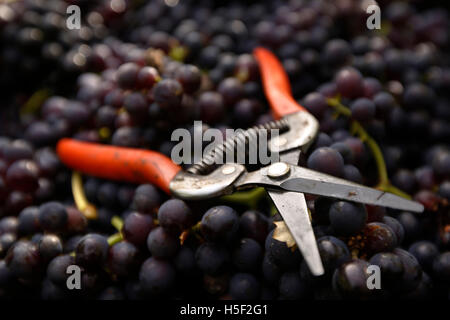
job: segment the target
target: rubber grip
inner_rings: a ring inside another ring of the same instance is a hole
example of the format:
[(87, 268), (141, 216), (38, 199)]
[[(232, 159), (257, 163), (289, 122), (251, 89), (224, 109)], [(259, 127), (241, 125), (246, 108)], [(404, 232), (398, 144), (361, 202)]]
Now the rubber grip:
[(253, 53), (258, 63), (261, 75), (264, 91), (272, 110), (273, 116), (277, 119), (281, 118), (285, 115), (301, 111), (308, 112), (305, 108), (296, 102), (292, 95), (289, 79), (282, 65), (275, 55), (265, 48), (258, 47), (254, 49)]
[(153, 151), (120, 147), (86, 142), (66, 138), (60, 140), (57, 145), (57, 153), (62, 162), (67, 166), (82, 173), (106, 179), (117, 180), (135, 183), (152, 183), (170, 195), (169, 184), (173, 177), (182, 169), (178, 165), (174, 164), (171, 159), (157, 152)]

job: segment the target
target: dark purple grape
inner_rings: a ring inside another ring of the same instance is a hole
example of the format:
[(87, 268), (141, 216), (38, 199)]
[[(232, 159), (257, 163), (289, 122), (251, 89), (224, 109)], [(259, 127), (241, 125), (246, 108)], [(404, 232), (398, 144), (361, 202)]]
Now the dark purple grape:
[(335, 269), (339, 267), (342, 264), (350, 260), (351, 258), (349, 250), (346, 244), (342, 241), (332, 236), (325, 236), (320, 238), (319, 238), (317, 242), (320, 256), (325, 270), (325, 274), (327, 277), (331, 277)]
[(5, 217), (0, 220), (0, 234), (9, 233), (17, 234), (18, 232), (19, 221), (17, 217), (11, 216), (7, 217)]
[(23, 140), (15, 140), (8, 144), (7, 144), (3, 147), (2, 156), (5, 161), (9, 163), (12, 163), (18, 160), (27, 159), (31, 159), (33, 155), (33, 148), (27, 141)]
[(406, 242), (410, 242), (418, 238), (420, 235), (422, 231), (419, 220), (411, 213), (409, 212), (401, 212), (396, 218), (401, 225), (403, 226), (404, 232), (404, 241)]
[(11, 246), (16, 242), (17, 238), (17, 236), (13, 233), (4, 233), (0, 235), (0, 257), (2, 257), (3, 258), (6, 254)]
[(147, 115), (148, 103), (146, 97), (141, 93), (137, 92), (134, 92), (127, 94), (124, 99), (123, 105), (127, 112), (132, 116), (136, 118), (139, 118), (144, 117)]
[(179, 248), (179, 239), (168, 232), (164, 228), (160, 227), (156, 227), (150, 232), (147, 238), (147, 247), (153, 257), (158, 258), (171, 258), (175, 255)]
[[(126, 127), (121, 127), (116, 130), (113, 135), (111, 139), (111, 143), (114, 145), (124, 147), (132, 148), (136, 148), (140, 147), (141, 141), (140, 136), (140, 132), (138, 128), (130, 127), (124, 126)], [(123, 114), (125, 113), (120, 113)]]
[(225, 103), (228, 107), (233, 105), (243, 97), (244, 92), (242, 84), (237, 79), (233, 78), (227, 78), (220, 82), (218, 86), (217, 91), (221, 94), (224, 99)]
[(378, 117), (386, 118), (389, 113), (392, 110), (396, 107), (396, 103), (394, 97), (390, 94), (386, 92), (379, 92), (373, 97), (373, 101), (375, 105), (376, 109), (376, 113)]
[(436, 98), (435, 94), (432, 89), (423, 84), (419, 83), (414, 83), (407, 86), (404, 93), (403, 98), (403, 102), (406, 107), (411, 109), (422, 108), (431, 108), (435, 103)]
[(30, 194), (19, 191), (14, 191), (10, 192), (5, 201), (5, 211), (11, 214), (15, 215), (25, 208), (32, 205), (33, 201), (33, 197)]
[(37, 246), (31, 242), (22, 240), (15, 243), (9, 250), (5, 259), (6, 263), (13, 274), (18, 277), (23, 278), (31, 278), (35, 276), (39, 275), (39, 271), (41, 267), (41, 259), (39, 255), (39, 251)]
[(337, 87), (338, 92), (342, 95), (347, 98), (357, 98), (363, 94), (363, 80), (362, 76), (359, 71), (353, 68), (345, 68), (340, 71), (336, 74), (335, 80)]
[(77, 209), (73, 207), (69, 207), (65, 210), (67, 210), (68, 217), (67, 226), (67, 231), (71, 233), (81, 233), (85, 231), (88, 224), (87, 218), (84, 215), (84, 214)]
[(230, 240), (235, 235), (238, 230), (239, 224), (239, 218), (235, 210), (230, 207), (226, 206), (217, 206), (209, 209), (203, 216), (201, 222), (201, 231), (205, 238), (211, 241), (223, 241)]
[(381, 277), (381, 287), (383, 290), (386, 286), (388, 288), (395, 284), (395, 281), (398, 281), (401, 277), (404, 271), (403, 264), (401, 260), (396, 254), (388, 252), (381, 252), (383, 253), (378, 253), (373, 256), (372, 257), (369, 262), (372, 265), (376, 265), (380, 267)]
[(414, 174), (410, 171), (406, 169), (401, 169), (396, 172), (396, 173), (392, 178), (392, 183), (399, 188), (405, 191), (405, 192), (412, 193), (416, 188), (416, 182), (414, 176)]
[(225, 270), (230, 260), (229, 253), (226, 249), (222, 247), (212, 243), (207, 243), (202, 244), (198, 247), (195, 253), (195, 258), (197, 266), (205, 273), (211, 275), (215, 275), (219, 274)]
[(260, 285), (258, 281), (252, 274), (246, 273), (237, 273), (231, 278), (230, 283), (230, 287), (229, 291), (232, 298), (236, 300), (255, 300), (259, 298), (260, 294)]
[(267, 217), (260, 212), (253, 210), (249, 210), (245, 212), (240, 216), (239, 231), (242, 236), (246, 238), (250, 238), (255, 240), (262, 244), (265, 240), (268, 232), (268, 222)]
[(266, 239), (265, 246), (266, 251), (278, 266), (285, 271), (287, 270), (290, 271), (298, 268), (301, 260), (301, 255), (298, 249), (294, 251), (286, 245), (286, 243), (277, 240), (273, 238), (273, 229), (268, 235)]
[(441, 281), (448, 283), (450, 282), (450, 252), (446, 252), (442, 253), (438, 256), (435, 259), (433, 263), (433, 274)]
[(355, 182), (361, 184), (363, 183), (363, 179), (361, 174), (358, 168), (352, 165), (345, 165), (344, 168), (344, 179)]
[(349, 44), (345, 40), (341, 39), (330, 39), (326, 44), (323, 53), (323, 57), (324, 63), (334, 67), (346, 64), (351, 57), (351, 49)]
[(63, 249), (63, 245), (61, 240), (58, 236), (51, 234), (45, 234), (40, 240), (38, 245), (39, 251), (40, 256), (43, 261), (49, 261), (53, 259), (55, 257), (62, 253)]
[(161, 203), (161, 196), (158, 190), (152, 185), (148, 184), (144, 184), (136, 188), (132, 202), (131, 207), (135, 210), (142, 213), (150, 214), (156, 212), (156, 211)]
[(30, 235), (36, 233), (40, 230), (39, 215), (39, 208), (37, 207), (28, 207), (21, 211), (18, 218), (18, 223), (17, 230), (19, 235)]
[(439, 187), (439, 195), (444, 198), (450, 201), (450, 181), (444, 181)]
[(108, 259), (107, 264), (109, 269), (116, 275), (125, 277), (132, 274), (136, 273), (139, 267), (141, 261), (141, 255), (139, 251), (136, 246), (131, 243), (126, 241), (122, 241), (113, 245), (109, 249)]
[(280, 279), (279, 286), (280, 299), (285, 300), (296, 300), (301, 299), (306, 297), (308, 293), (308, 288), (306, 282), (300, 278), (299, 272), (289, 272), (283, 274)]
[(396, 236), (397, 240), (397, 244), (400, 245), (403, 241), (405, 235), (405, 231), (404, 228), (400, 222), (396, 219), (392, 217), (388, 216), (384, 216), (381, 222), (382, 222), (390, 227), (394, 232)]
[(178, 234), (189, 228), (193, 223), (193, 215), (190, 209), (183, 200), (175, 199), (170, 199), (161, 205), (158, 211), (158, 220), (160, 225), (165, 229), (176, 234)]
[(171, 79), (164, 79), (156, 84), (153, 89), (153, 95), (154, 101), (158, 103), (162, 108), (169, 109), (173, 110), (179, 107), (183, 93), (183, 89), (181, 85), (178, 81)]
[(251, 126), (255, 121), (261, 110), (261, 105), (256, 100), (244, 99), (239, 100), (234, 106), (233, 111), (233, 117), (234, 121), (238, 127), (243, 127), (243, 128)]
[(423, 269), (428, 271), (432, 270), (433, 260), (439, 255), (439, 251), (436, 245), (429, 241), (423, 240), (425, 241), (419, 241), (414, 243), (410, 246), (408, 250), (418, 261)]
[(262, 266), (262, 273), (265, 281), (271, 285), (276, 285), (281, 277), (282, 271), (278, 265), (274, 262), (272, 257), (268, 254), (266, 253), (264, 256)]
[(118, 187), (116, 183), (110, 182), (106, 182), (102, 183), (99, 187), (97, 191), (97, 199), (100, 204), (105, 207), (109, 209), (114, 210), (118, 205), (117, 192), (118, 194)]
[(136, 245), (136, 246), (140, 246), (144, 245), (150, 232), (154, 227), (153, 220), (151, 216), (143, 214), (137, 212), (133, 212), (128, 215), (124, 221), (123, 227), (121, 232), (122, 232), (125, 239), (130, 242)]
[(151, 257), (146, 260), (142, 265), (139, 273), (139, 277), (140, 285), (143, 291), (148, 294), (157, 296), (169, 293), (175, 285), (175, 279), (176, 273), (173, 267), (169, 262)]
[(368, 122), (368, 121), (373, 119), (375, 115), (376, 111), (376, 108), (374, 103), (370, 100), (366, 98), (359, 98), (352, 102), (351, 106), (350, 107), (352, 114), (351, 113), (352, 118), (358, 121), (363, 122)]
[(198, 104), (200, 115), (201, 120), (206, 122), (212, 124), (219, 122), (223, 119), (225, 112), (225, 106), (224, 101), (222, 95), (216, 92), (208, 91), (201, 94), (198, 100)]
[(199, 89), (201, 82), (201, 75), (200, 71), (196, 66), (192, 65), (183, 65), (177, 69), (176, 78), (181, 84), (183, 88), (184, 92), (189, 93), (187, 94), (193, 93)]
[(20, 160), (13, 163), (8, 169), (6, 175), (6, 181), (7, 185), (15, 190), (26, 192), (31, 192), (35, 191), (38, 187), (39, 169), (35, 162), (30, 160)]
[(373, 99), (376, 94), (380, 93), (381, 89), (382, 91), (382, 86), (380, 82), (375, 78), (364, 78), (363, 83), (363, 87), (364, 95), (366, 98)]
[[(354, 162), (352, 149), (351, 149), (349, 145), (344, 142), (340, 141), (341, 142), (336, 142), (330, 145), (330, 148), (334, 149), (340, 153), (343, 158), (345, 163), (348, 164), (350, 164)], [(335, 133), (338, 132), (337, 130)]]
[(151, 89), (155, 84), (157, 82), (160, 80), (160, 76), (158, 72), (155, 68), (148, 66), (144, 66), (146, 67), (141, 68), (137, 75), (137, 87), (141, 89)]
[(325, 96), (320, 93), (316, 92), (312, 92), (305, 96), (301, 102), (302, 105), (311, 113), (315, 116), (315, 117), (320, 118), (324, 115), (325, 111), (328, 109), (328, 105)]
[(140, 68), (137, 64), (129, 62), (124, 64), (119, 67), (116, 73), (116, 80), (119, 86), (124, 89), (133, 89), (136, 85), (137, 76), (140, 69)]
[(331, 205), (329, 213), (329, 217), (331, 225), (333, 229), (337, 234), (345, 236), (349, 236), (354, 235), (361, 231), (364, 227), (366, 223), (367, 219), (367, 213), (366, 209), (364, 205), (345, 201), (337, 201)]
[(42, 229), (48, 231), (59, 231), (63, 230), (66, 226), (68, 220), (68, 216), (66, 208), (60, 203), (55, 201), (51, 201), (53, 202), (49, 202), (42, 204), (39, 208), (39, 223)]
[(190, 248), (185, 246), (182, 246), (174, 258), (174, 264), (178, 272), (179, 272), (184, 275), (188, 275), (191, 276), (195, 270), (196, 268), (195, 255), (194, 251)]
[(432, 164), (433, 168), (437, 175), (444, 177), (450, 177), (450, 152), (439, 152), (434, 158)]
[(419, 284), (421, 280), (422, 274), (423, 273), (419, 263), (413, 255), (406, 251), (400, 248), (395, 248), (392, 253), (396, 254), (401, 260), (403, 265), (404, 271), (401, 278), (398, 282), (398, 284), (394, 287), (396, 291), (405, 292), (409, 292), (415, 289)]
[(233, 250), (232, 259), (233, 263), (240, 271), (245, 272), (249, 272), (256, 271), (260, 264), (262, 260), (263, 255), (263, 251), (260, 244), (254, 240), (249, 238), (244, 238), (240, 240), (240, 241), (238, 246)]
[(107, 258), (109, 245), (107, 239), (101, 235), (95, 234), (88, 234), (81, 239), (76, 248), (75, 255), (75, 260), (78, 265), (87, 267), (92, 268), (96, 268), (100, 267), (105, 263)]
[(334, 272), (333, 279), (333, 287), (341, 296), (345, 298), (356, 299), (365, 299), (371, 296), (372, 291), (367, 287), (367, 282), (369, 275), (367, 268), (369, 267), (369, 263), (363, 260), (358, 259), (354, 259), (350, 261), (343, 264)]
[(339, 152), (331, 148), (327, 147), (322, 147), (317, 149), (308, 157), (307, 164), (308, 168), (325, 173), (339, 177), (343, 177), (344, 173), (344, 161), (342, 157)]
[(397, 245), (398, 241), (396, 236), (393, 230), (387, 225), (383, 223), (376, 222), (372, 222), (367, 224), (363, 231), (365, 239), (364, 242), (365, 243), (364, 250), (370, 255), (381, 252), (385, 252), (390, 251)]

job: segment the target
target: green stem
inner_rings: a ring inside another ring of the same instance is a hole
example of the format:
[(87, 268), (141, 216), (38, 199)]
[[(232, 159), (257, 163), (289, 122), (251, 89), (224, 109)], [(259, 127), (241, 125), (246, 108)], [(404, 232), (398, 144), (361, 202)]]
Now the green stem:
[(30, 114), (36, 113), (39, 109), (41, 106), (50, 95), (51, 94), (50, 90), (44, 88), (37, 91), (33, 93), (31, 97), (27, 100), (20, 110), (21, 115)]
[(111, 219), (111, 223), (116, 230), (120, 232), (122, 230), (123, 224), (124, 223), (122, 219), (118, 216), (113, 216)]
[[(372, 138), (358, 121), (352, 119), (351, 124), (351, 132), (357, 135), (370, 149), (375, 161), (377, 168), (379, 178), (379, 182), (376, 188), (383, 191), (389, 192), (408, 199), (411, 199), (411, 196), (397, 188), (390, 183), (383, 155), (381, 150), (379, 146), (376, 141)], [(343, 105), (340, 101), (339, 97), (327, 99), (327, 103), (331, 106), (335, 108), (338, 113), (347, 117), (351, 117), (351, 110), (347, 107)]]
[(108, 237), (107, 241), (108, 241), (109, 246), (112, 246), (117, 243), (122, 241), (123, 239), (123, 237), (121, 233), (119, 232), (117, 233), (112, 235)]

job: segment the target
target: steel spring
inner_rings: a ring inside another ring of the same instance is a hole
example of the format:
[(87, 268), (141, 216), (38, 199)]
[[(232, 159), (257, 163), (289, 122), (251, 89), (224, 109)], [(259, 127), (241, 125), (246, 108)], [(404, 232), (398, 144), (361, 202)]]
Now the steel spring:
[(258, 136), (260, 131), (263, 130), (267, 131), (267, 137), (270, 137), (270, 130), (277, 129), (281, 131), (288, 129), (289, 125), (286, 119), (282, 119), (275, 121), (271, 121), (260, 125), (254, 126), (244, 131), (240, 131), (233, 136), (227, 139), (221, 144), (212, 149), (199, 161), (186, 170), (188, 172), (192, 174), (200, 174), (202, 175), (207, 174), (212, 171), (217, 167), (216, 160), (216, 154), (226, 155), (226, 152), (233, 152), (244, 145), (245, 149), (252, 143), (257, 143)]

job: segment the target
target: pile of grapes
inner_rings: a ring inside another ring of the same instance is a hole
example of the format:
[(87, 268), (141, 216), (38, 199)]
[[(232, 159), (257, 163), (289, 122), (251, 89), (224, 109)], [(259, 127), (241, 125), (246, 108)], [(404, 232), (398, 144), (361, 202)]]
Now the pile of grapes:
[[(0, 4), (0, 86), (3, 92), (0, 110), (0, 294), (1, 298), (66, 299), (312, 299), (450, 299), (450, 37), (449, 12), (430, 1), (377, 1), (381, 9), (381, 29), (368, 30), (366, 8), (373, 1), (243, 1), (216, 3), (212, 1), (174, 0), (12, 0)], [(171, 132), (178, 127), (194, 131), (193, 120), (203, 120), (203, 128), (244, 128), (273, 120), (262, 89), (258, 66), (251, 52), (257, 45), (271, 49), (280, 59), (291, 80), (294, 97), (320, 121), (320, 131), (309, 152), (301, 157), (299, 165), (414, 199), (424, 205), (425, 212), (418, 214), (306, 195), (325, 274), (319, 277), (312, 276), (298, 249), (273, 237), (283, 220), (263, 191), (257, 189), (224, 199), (190, 202), (171, 198), (151, 184), (134, 185), (75, 174), (61, 163), (54, 149), (58, 140), (64, 137), (105, 144), (155, 150), (170, 157), (172, 147)], [(81, 30), (69, 30), (66, 25), (68, 5), (78, 5), (81, 11)], [(380, 266), (381, 289), (369, 289), (370, 265)], [(73, 264), (81, 270), (78, 283), (68, 271)]]

